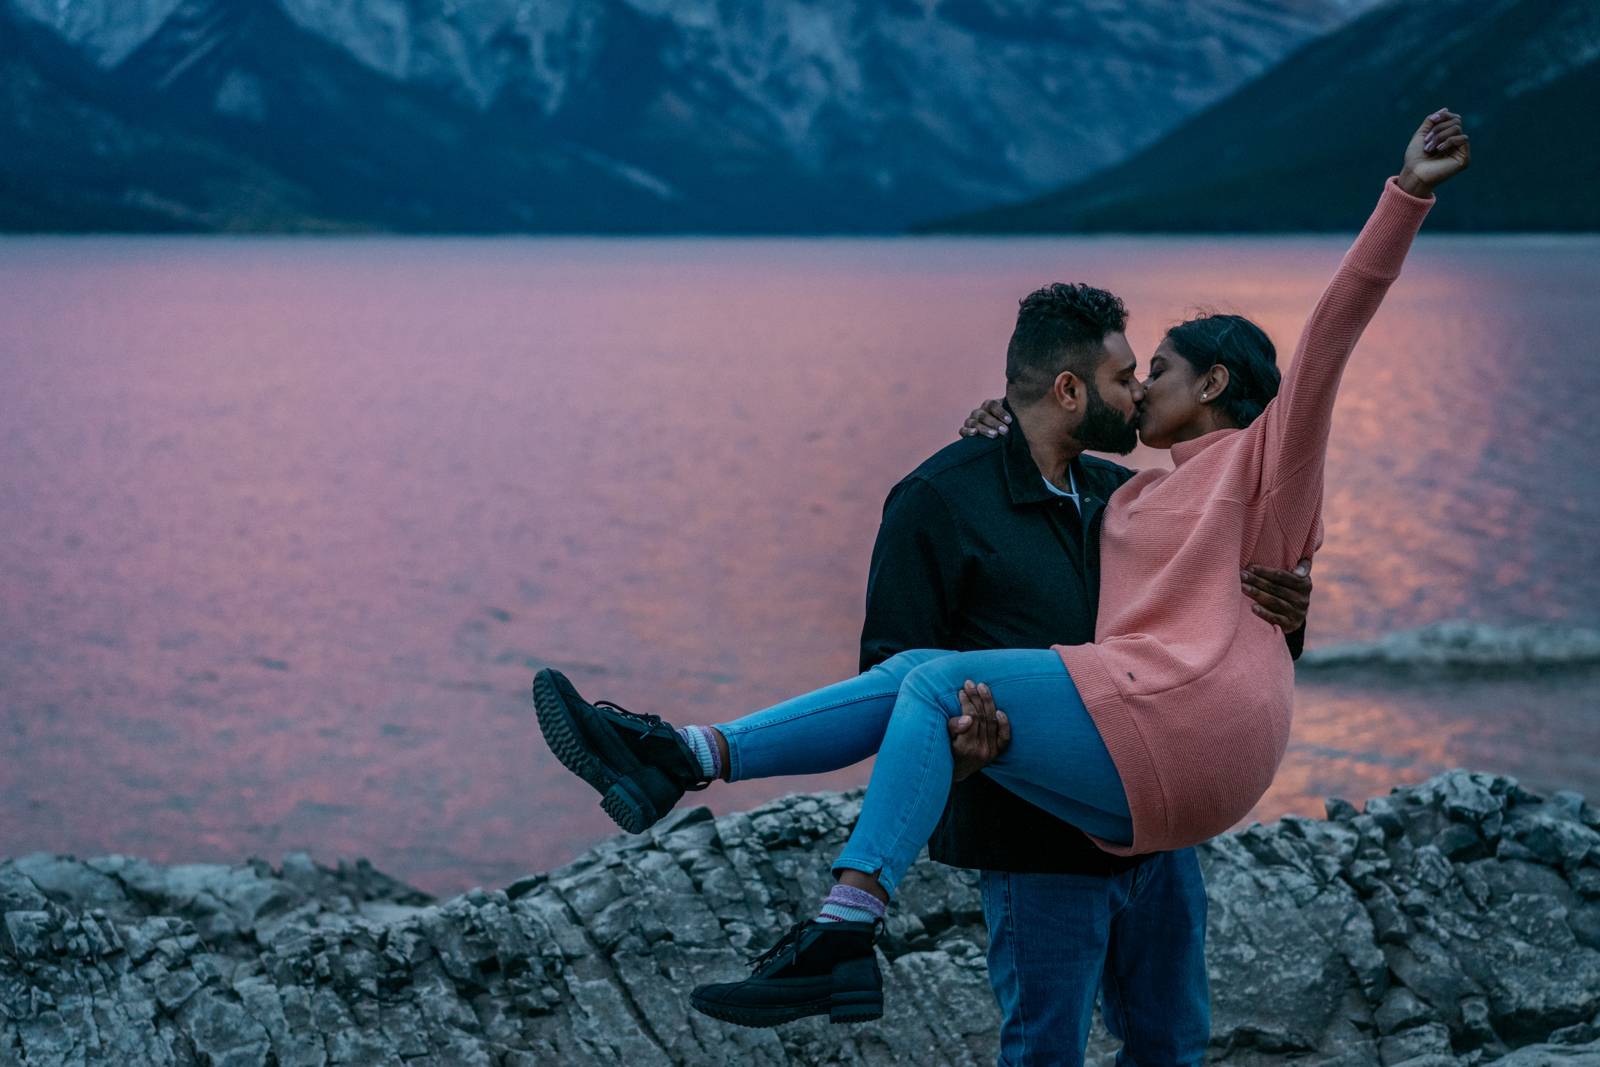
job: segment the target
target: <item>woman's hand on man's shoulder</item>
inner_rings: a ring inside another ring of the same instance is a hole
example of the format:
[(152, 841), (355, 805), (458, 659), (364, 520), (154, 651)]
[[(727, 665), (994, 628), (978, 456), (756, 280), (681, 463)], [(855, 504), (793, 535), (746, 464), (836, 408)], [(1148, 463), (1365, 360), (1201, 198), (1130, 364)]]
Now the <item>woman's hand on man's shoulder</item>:
[(997, 398), (983, 401), (979, 406), (970, 412), (959, 431), (961, 436), (968, 437), (981, 435), (993, 438), (1008, 432), (1012, 417), (1004, 408), (1002, 399)]

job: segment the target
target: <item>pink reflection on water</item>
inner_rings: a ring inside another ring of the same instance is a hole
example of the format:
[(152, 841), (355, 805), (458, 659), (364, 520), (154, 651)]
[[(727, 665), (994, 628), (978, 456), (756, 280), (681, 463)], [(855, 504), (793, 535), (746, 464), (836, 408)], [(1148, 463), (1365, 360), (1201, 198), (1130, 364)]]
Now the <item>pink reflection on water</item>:
[[(563, 861), (612, 827), (541, 745), (525, 697), (534, 668), (553, 662), (591, 693), (681, 721), (719, 721), (853, 672), (867, 559), (883, 495), (898, 477), (951, 438), (966, 410), (997, 391), (1016, 298), (1046, 280), (1086, 278), (1119, 290), (1133, 310), (1132, 341), (1141, 355), (1198, 300), (1230, 307), (1261, 320), (1285, 352), (1342, 249), (1332, 241), (93, 241), (0, 243), (0, 508), (9, 520), (0, 555), (0, 732), (12, 757), (0, 775), (0, 851), (134, 852), (165, 860), (228, 859), (308, 847), (321, 858), (360, 855), (436, 891), (500, 882)], [(1582, 352), (1597, 323), (1581, 298), (1597, 279), (1593, 246), (1426, 243), (1365, 341), (1342, 397), (1329, 480), (1329, 543), (1318, 561), (1312, 643), (1363, 637), (1446, 617), (1592, 619), (1597, 579), (1574, 545), (1598, 522), (1592, 464), (1575, 448), (1599, 374)], [(1581, 687), (1527, 693), (1514, 714), (1492, 698), (1333, 689), (1305, 691), (1290, 758), (1259, 813), (1317, 809), (1328, 791), (1361, 797), (1461, 758), (1559, 785), (1594, 784), (1591, 737), (1570, 712), (1593, 696)], [(725, 812), (786, 791), (863, 783), (866, 765), (821, 778), (749, 783), (700, 795)], [(1530, 728), (1492, 732), (1507, 717)]]
[(1600, 752), (1600, 723), (1591, 712), (1600, 702), (1600, 672), (1557, 673), (1477, 684), (1416, 679), (1364, 685), (1301, 684), (1297, 692), (1295, 725), (1290, 747), (1274, 783), (1250, 818), (1266, 821), (1288, 812), (1321, 816), (1324, 798), (1338, 795), (1357, 802), (1458, 766), (1514, 776), (1530, 789), (1547, 794), (1562, 788), (1593, 792), (1596, 780), (1595, 752)]

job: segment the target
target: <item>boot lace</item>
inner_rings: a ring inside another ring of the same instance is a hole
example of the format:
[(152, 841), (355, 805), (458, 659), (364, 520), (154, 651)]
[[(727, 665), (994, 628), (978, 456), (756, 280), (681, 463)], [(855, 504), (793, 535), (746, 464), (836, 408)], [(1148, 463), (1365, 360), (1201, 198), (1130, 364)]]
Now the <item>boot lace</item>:
[(794, 926), (773, 946), (750, 960), (753, 967), (758, 970), (781, 954), (784, 950), (796, 945), (802, 932), (809, 923), (802, 922)]
[[(616, 713), (641, 722), (650, 730), (666, 725), (659, 715), (644, 713), (635, 713), (611, 701), (602, 699), (592, 703), (595, 708), (604, 708)], [(682, 783), (684, 788), (689, 791), (699, 791), (708, 788), (710, 781), (702, 781), (695, 783)]]
[(658, 715), (637, 713), (631, 711), (609, 700), (598, 700), (592, 705), (597, 708), (605, 708), (622, 715), (645, 723), (648, 727), (652, 728), (662, 725), (663, 721)]

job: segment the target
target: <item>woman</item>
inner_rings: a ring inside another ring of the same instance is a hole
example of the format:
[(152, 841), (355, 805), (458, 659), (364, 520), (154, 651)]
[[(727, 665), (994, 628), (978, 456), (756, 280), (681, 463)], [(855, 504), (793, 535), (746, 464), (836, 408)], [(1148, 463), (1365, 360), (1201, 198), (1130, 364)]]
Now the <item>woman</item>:
[[(1176, 326), (1153, 355), (1139, 429), (1146, 445), (1171, 448), (1176, 469), (1138, 473), (1108, 501), (1101, 540), (1101, 604), (1096, 643), (1050, 649), (901, 653), (862, 675), (726, 724), (675, 731), (659, 719), (584, 701), (560, 673), (543, 670), (534, 682), (540, 726), (559, 759), (603, 793), (602, 807), (627, 830), (642, 831), (689, 789), (711, 781), (825, 771), (878, 755), (857, 827), (833, 868), (839, 880), (815, 919), (798, 924), (758, 962), (750, 980), (697, 988), (692, 1003), (707, 1014), (746, 1025), (769, 1025), (826, 1011), (835, 1022), (877, 1018), (883, 1001), (872, 936), (898, 881), (927, 840), (945, 804), (953, 771), (945, 722), (972, 699), (971, 679), (982, 679), (981, 700), (1006, 707), (1012, 743), (984, 772), (1013, 792), (1088, 832), (1100, 848), (1122, 855), (1181, 848), (1209, 839), (1240, 820), (1267, 790), (1288, 742), (1294, 673), (1281, 636), (1238, 596), (1239, 568), (1253, 563), (1286, 568), (1320, 547), (1324, 464), (1334, 399), (1346, 360), (1395, 278), (1438, 185), (1468, 166), (1471, 152), (1458, 115), (1443, 109), (1428, 117), (1409, 141), (1401, 174), (1386, 181), (1379, 204), (1305, 325), (1293, 364), (1279, 387), (1269, 340), (1248, 320), (1223, 315)], [(1258, 354), (1255, 360), (1201, 358), (1230, 346)]]

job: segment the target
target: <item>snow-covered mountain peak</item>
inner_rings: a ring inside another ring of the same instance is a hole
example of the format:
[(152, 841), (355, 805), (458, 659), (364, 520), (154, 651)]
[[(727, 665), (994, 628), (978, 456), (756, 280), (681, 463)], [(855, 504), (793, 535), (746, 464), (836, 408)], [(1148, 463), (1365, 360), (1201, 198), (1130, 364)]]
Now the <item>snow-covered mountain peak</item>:
[(12, 7), (27, 18), (46, 25), (90, 54), (97, 64), (107, 67), (114, 66), (150, 37), (171, 14), (182, 0), (9, 0)]

